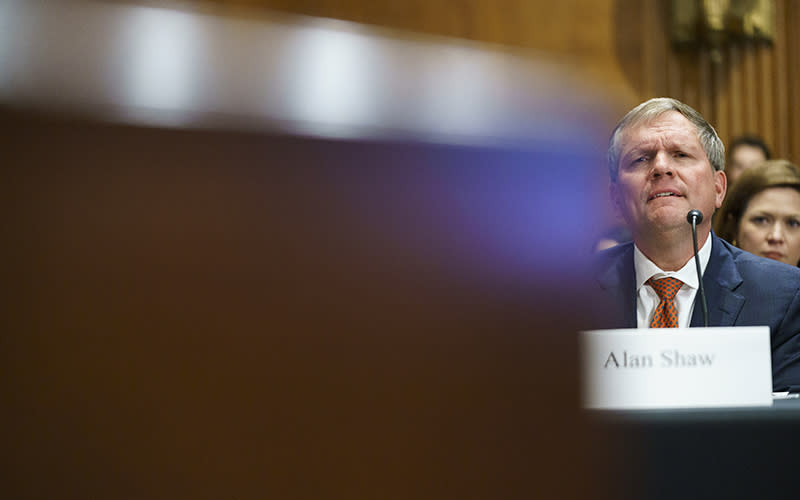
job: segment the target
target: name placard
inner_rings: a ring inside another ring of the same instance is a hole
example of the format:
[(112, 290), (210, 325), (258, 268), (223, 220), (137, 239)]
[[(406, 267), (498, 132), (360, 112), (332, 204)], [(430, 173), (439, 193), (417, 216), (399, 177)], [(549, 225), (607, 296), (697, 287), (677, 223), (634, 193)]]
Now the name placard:
[(769, 326), (754, 327), (718, 327), (700, 328), (595, 330), (580, 332), (583, 407), (595, 409), (631, 409), (752, 406), (771, 406), (772, 400), (771, 348)]

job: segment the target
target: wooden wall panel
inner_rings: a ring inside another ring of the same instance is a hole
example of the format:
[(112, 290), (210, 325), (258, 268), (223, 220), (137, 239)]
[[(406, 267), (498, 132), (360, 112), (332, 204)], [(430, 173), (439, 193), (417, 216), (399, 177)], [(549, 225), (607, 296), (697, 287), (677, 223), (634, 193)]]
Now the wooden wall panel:
[[(754, 57), (743, 57), (742, 65), (743, 65), (743, 87), (744, 103), (743, 107), (746, 126), (751, 126), (758, 130), (760, 127), (757, 120), (757, 103), (756, 99), (757, 93), (757, 83), (756, 62)], [(755, 50), (755, 42), (746, 42), (742, 49), (745, 54), (752, 54)]]
[[(800, 92), (797, 87), (800, 57), (800, 38), (791, 28), (800, 24), (800, 5), (790, 0), (776, 0), (776, 35), (772, 43), (762, 42), (737, 41), (721, 48), (716, 55), (709, 48), (679, 49), (673, 47), (667, 30), (647, 28), (653, 21), (666, 19), (669, 11), (664, 9), (669, 2), (662, 0), (647, 0), (640, 4), (648, 21), (640, 31), (642, 45), (648, 53), (643, 55), (641, 62), (647, 74), (637, 92), (641, 99), (668, 94), (684, 101), (696, 108), (713, 124), (725, 143), (744, 133), (758, 133), (769, 143), (776, 157), (784, 157), (800, 163)], [(665, 49), (670, 55), (665, 64), (665, 71), (659, 68)], [(675, 60), (681, 61), (678, 67), (673, 66)], [(681, 53), (678, 59), (672, 59), (677, 52)]]
[(786, 87), (788, 94), (788, 115), (789, 149), (786, 154), (796, 162), (800, 162), (800, 90), (798, 86), (800, 82), (800, 37), (796, 28), (800, 22), (800, 5), (796, 2), (787, 2), (785, 12), (787, 31), (786, 35), (787, 41), (787, 60)]
[(776, 152), (781, 151), (781, 156), (785, 156), (789, 149), (788, 140), (788, 109), (786, 85), (781, 83), (786, 82), (786, 66), (788, 62), (786, 55), (787, 51), (787, 26), (784, 19), (785, 11), (784, 6), (785, 2), (776, 2), (776, 29), (777, 35), (774, 42), (773, 60), (774, 68), (774, 75), (773, 86), (775, 90), (776, 123), (774, 128), (776, 137), (774, 144)]
[[(472, 40), (522, 50), (531, 49), (532, 57), (550, 58), (574, 67), (611, 93), (619, 94), (624, 102), (621, 111), (638, 100), (641, 74), (640, 56), (649, 52), (643, 50), (639, 43), (621, 43), (620, 32), (629, 34), (641, 24), (642, 9), (639, 0), (563, 0), (556, 2), (540, 0), (389, 0), (378, 2), (355, 0), (185, 0), (179, 2), (179, 9), (189, 6), (212, 15), (253, 17), (265, 11), (331, 18), (393, 29)], [(127, 3), (165, 3), (152, 0), (105, 0)], [(631, 70), (620, 65), (632, 61)]]
[(800, 24), (800, 3), (792, 0), (775, 0), (777, 27), (773, 43), (743, 41), (724, 47), (715, 55), (706, 47), (679, 52), (670, 42), (668, 22), (671, 2), (667, 0), (564, 0), (555, 3), (547, 0), (419, 0), (376, 2), (357, 0), (216, 0), (210, 3), (218, 13), (235, 13), (258, 7), (300, 14), (329, 17), (405, 30), (456, 37), (535, 50), (534, 56), (555, 57), (576, 68), (620, 98), (619, 113), (640, 101), (655, 96), (670, 95), (693, 105), (712, 122), (726, 143), (741, 133), (756, 133), (762, 135), (777, 155), (800, 163), (800, 92), (796, 83), (800, 75), (800, 37), (790, 29)]

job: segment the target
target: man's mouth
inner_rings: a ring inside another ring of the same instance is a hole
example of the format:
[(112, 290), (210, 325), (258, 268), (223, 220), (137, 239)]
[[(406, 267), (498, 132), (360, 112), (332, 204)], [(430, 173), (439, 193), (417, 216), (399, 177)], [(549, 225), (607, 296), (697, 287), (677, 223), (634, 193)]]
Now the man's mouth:
[(681, 196), (676, 193), (672, 192), (662, 192), (654, 195), (650, 197), (648, 201), (653, 200), (659, 198), (670, 197), (677, 196)]

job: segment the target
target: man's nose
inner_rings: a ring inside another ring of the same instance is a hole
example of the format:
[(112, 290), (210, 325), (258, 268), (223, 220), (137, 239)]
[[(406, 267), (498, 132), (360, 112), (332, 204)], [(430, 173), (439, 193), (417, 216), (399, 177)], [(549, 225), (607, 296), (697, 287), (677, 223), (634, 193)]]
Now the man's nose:
[(651, 173), (654, 178), (659, 177), (662, 175), (671, 176), (673, 175), (673, 166), (668, 154), (659, 151), (654, 157), (651, 163)]

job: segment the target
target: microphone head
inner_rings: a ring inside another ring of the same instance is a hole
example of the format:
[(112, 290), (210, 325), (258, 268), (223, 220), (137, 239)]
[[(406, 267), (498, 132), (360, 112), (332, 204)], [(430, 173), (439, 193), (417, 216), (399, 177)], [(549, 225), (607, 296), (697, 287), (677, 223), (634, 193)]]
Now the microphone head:
[(687, 218), (687, 222), (692, 223), (694, 218), (695, 220), (696, 218), (696, 224), (700, 224), (703, 220), (703, 216), (702, 212), (696, 209), (695, 209), (688, 211)]

